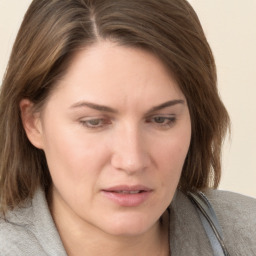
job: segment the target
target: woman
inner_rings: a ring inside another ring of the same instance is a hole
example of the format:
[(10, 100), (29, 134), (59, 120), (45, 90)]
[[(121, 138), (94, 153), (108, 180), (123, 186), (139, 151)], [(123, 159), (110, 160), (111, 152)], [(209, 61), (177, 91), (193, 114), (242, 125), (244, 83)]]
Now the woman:
[(220, 158), (222, 141), (229, 125), (228, 115), (218, 95), (214, 59), (195, 12), (185, 0), (116, 0), (34, 0), (29, 8), (19, 31), (1, 89), (0, 100), (0, 193), (1, 197), (0, 244), (0, 255), (163, 255), (255, 255), (256, 221), (256, 201), (240, 195), (212, 190), (218, 186), (221, 172)]

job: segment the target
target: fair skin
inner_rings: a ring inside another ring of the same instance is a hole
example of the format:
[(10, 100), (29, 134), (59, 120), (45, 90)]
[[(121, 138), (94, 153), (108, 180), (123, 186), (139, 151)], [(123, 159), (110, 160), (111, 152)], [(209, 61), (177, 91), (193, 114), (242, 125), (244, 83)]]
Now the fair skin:
[(174, 195), (179, 181), (183, 164), (190, 144), (191, 126), (189, 113), (185, 98), (174, 79), (159, 59), (150, 53), (143, 50), (121, 46), (110, 42), (100, 42), (77, 53), (66, 73), (52, 92), (43, 109), (38, 114), (31, 111), (33, 104), (24, 98), (20, 104), (24, 127), (31, 143), (36, 147), (44, 150), (53, 182), (49, 197), (49, 207), (68, 255), (125, 255), (168, 255), (168, 226), (160, 223), (159, 219), (163, 215), (164, 224), (167, 220), (164, 214)]

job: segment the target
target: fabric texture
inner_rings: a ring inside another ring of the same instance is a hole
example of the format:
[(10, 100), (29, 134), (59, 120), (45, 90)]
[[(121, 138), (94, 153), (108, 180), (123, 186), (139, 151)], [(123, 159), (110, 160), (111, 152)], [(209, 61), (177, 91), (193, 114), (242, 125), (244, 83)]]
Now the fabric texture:
[[(0, 256), (67, 256), (59, 235), (52, 218), (47, 204), (44, 192), (40, 189), (36, 192), (32, 201), (28, 202), (24, 207), (15, 209), (7, 214), (6, 219), (0, 218)], [(210, 190), (205, 193), (214, 208), (220, 224), (223, 230), (224, 240), (231, 256), (256, 256), (256, 199), (229, 192), (214, 190)], [(201, 222), (195, 207), (184, 194), (178, 191), (173, 200), (170, 207), (170, 247), (172, 256), (212, 256), (213, 252), (209, 241)]]
[[(210, 190), (205, 193), (214, 209), (223, 232), (223, 238), (227, 248), (231, 256), (256, 256), (256, 200), (252, 198), (244, 196), (234, 193), (215, 190)], [(170, 241), (172, 256), (212, 256), (213, 252), (211, 246), (196, 210), (194, 206), (185, 195), (181, 193), (177, 193), (176, 197), (171, 204)]]

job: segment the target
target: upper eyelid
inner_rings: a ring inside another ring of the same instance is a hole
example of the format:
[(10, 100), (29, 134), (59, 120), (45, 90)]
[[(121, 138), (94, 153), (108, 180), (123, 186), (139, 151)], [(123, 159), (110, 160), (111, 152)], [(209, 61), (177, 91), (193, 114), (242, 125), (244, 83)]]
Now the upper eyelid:
[(102, 121), (102, 122), (110, 120), (110, 118), (100, 117), (94, 117), (92, 118), (81, 118), (80, 120), (81, 122), (85, 122), (96, 121), (97, 120), (98, 121)]
[(148, 123), (153, 123), (159, 125), (162, 123), (159, 123), (155, 120), (153, 119), (159, 118), (163, 118), (164, 120), (164, 122), (166, 122), (170, 124), (171, 123), (175, 123), (177, 119), (178, 118), (174, 115), (154, 115), (152, 116), (147, 118), (144, 120)]
[[(80, 119), (80, 123), (85, 127), (92, 130), (101, 130), (112, 125), (114, 121), (109, 118), (97, 118), (93, 117), (89, 118), (88, 117), (85, 119)], [(166, 114), (158, 115), (152, 115), (144, 119), (146, 123), (151, 123), (160, 127), (170, 127), (175, 124), (177, 119), (176, 115), (172, 114)], [(158, 118), (156, 117), (165, 118), (164, 123), (158, 123), (158, 122), (153, 120), (154, 118)], [(97, 121), (95, 120), (99, 121), (99, 124), (91, 124), (90, 121)]]
[[(111, 125), (111, 122), (106, 121), (106, 119), (100, 118), (91, 118), (89, 119), (85, 119), (87, 120), (80, 119), (80, 124), (89, 129), (101, 129), (107, 126)], [(96, 125), (90, 124), (90, 121), (98, 121), (99, 119), (99, 124), (94, 124)]]
[(158, 113), (160, 114), (152, 114), (148, 116), (147, 115), (145, 119), (148, 119), (156, 117), (160, 117), (167, 118), (175, 117), (178, 115), (174, 114), (164, 114)]
[(100, 119), (101, 120), (105, 120), (110, 119), (108, 120), (112, 119), (111, 120), (114, 118), (110, 115), (107, 115), (103, 113), (103, 114), (100, 113), (96, 114), (98, 113), (95, 113), (91, 114), (81, 115), (78, 119), (82, 121), (84, 120), (85, 121), (96, 120)]
[[(86, 122), (96, 120), (100, 120), (104, 122), (104, 120), (106, 121), (110, 121), (112, 122), (115, 118), (108, 116), (87, 116), (89, 117), (85, 117), (79, 118), (79, 121), (84, 122)], [(142, 119), (146, 120), (158, 117), (169, 118), (177, 118), (177, 115), (175, 114), (152, 114)]]

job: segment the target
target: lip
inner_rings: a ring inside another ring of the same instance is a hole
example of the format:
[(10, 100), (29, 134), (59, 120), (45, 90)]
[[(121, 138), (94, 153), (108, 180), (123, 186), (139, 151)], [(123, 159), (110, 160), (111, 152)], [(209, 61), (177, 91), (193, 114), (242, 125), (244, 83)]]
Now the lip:
[(131, 186), (127, 185), (120, 185), (116, 186), (101, 190), (103, 195), (115, 203), (121, 206), (126, 207), (135, 207), (140, 205), (144, 203), (149, 197), (152, 193), (153, 191), (152, 189), (142, 185), (135, 185)]

